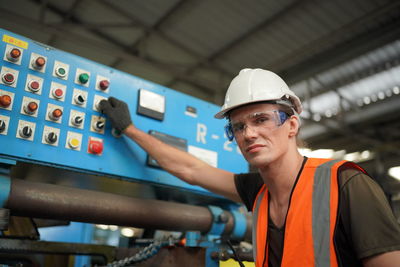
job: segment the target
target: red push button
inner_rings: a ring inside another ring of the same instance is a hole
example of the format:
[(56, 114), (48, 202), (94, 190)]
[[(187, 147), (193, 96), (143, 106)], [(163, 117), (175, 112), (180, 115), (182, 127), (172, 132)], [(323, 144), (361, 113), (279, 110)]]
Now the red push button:
[(39, 70), (43, 68), (46, 63), (46, 59), (43, 57), (37, 57), (32, 63), (32, 67)]
[(62, 110), (58, 108), (57, 108), (53, 110), (49, 113), (50, 120), (51, 119), (55, 121), (59, 120), (63, 114)]
[(38, 107), (38, 104), (36, 102), (32, 101), (30, 102), (24, 107), (24, 111), (28, 114), (33, 114), (37, 111)]
[(91, 139), (93, 138), (89, 139), (89, 143), (88, 152), (92, 154), (100, 155), (103, 151), (103, 144), (102, 140), (96, 139)]
[(22, 53), (21, 50), (17, 49), (18, 48), (14, 48), (7, 54), (7, 58), (11, 61), (16, 62), (20, 57)]
[(107, 80), (103, 80), (99, 82), (99, 87), (102, 91), (103, 90), (109, 89), (108, 88), (110, 84), (111, 83)]
[(15, 82), (15, 78), (14, 74), (8, 72), (8, 73), (3, 74), (2, 79), (4, 83), (10, 85), (14, 83)]
[(63, 97), (64, 93), (64, 91), (62, 89), (58, 88), (54, 90), (53, 91), (52, 93), (55, 98), (59, 99)]
[(38, 81), (34, 80), (33, 80), (28, 83), (28, 87), (31, 91), (35, 92), (39, 91), (40, 87), (40, 83)]
[(7, 95), (4, 95), (0, 96), (0, 106), (4, 108), (6, 108), (10, 106), (12, 101), (12, 100), (11, 96)]

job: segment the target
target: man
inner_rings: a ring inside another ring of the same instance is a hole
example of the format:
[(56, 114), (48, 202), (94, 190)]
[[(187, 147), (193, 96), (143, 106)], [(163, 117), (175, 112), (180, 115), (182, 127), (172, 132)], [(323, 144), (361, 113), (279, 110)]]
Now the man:
[(249, 210), (253, 212), (253, 241), (256, 266), (282, 267), (297, 266), (352, 266), (383, 267), (400, 266), (400, 228), (394, 217), (381, 189), (359, 166), (349, 162), (307, 158), (299, 154), (296, 141), (300, 125), (299, 115), (302, 110), (300, 101), (279, 76), (269, 71), (258, 69), (244, 69), (232, 81), (228, 89), (222, 109), (215, 117), (228, 119), (227, 136), (231, 139), (235, 139), (245, 159), (259, 170), (256, 174), (236, 174), (210, 166), (187, 153), (170, 146), (136, 128), (132, 123), (127, 105), (123, 102), (111, 97), (101, 102), (101, 109), (109, 118), (113, 126), (132, 139), (151, 155), (166, 171), (191, 184), (200, 186), (238, 202), (243, 202)]

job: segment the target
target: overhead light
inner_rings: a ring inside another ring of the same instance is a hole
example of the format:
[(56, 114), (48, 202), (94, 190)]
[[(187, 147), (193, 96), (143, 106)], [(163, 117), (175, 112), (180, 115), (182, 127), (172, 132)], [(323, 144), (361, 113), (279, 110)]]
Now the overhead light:
[(400, 166), (396, 166), (398, 167), (393, 167), (388, 170), (388, 174), (394, 178), (400, 181)]
[(96, 227), (103, 230), (107, 230), (109, 228), (108, 225), (99, 224), (97, 225), (96, 226)]
[(381, 92), (378, 93), (378, 97), (381, 101), (382, 100), (385, 98), (385, 93), (381, 91)]
[(118, 230), (118, 226), (114, 225), (110, 225), (109, 228), (111, 231), (115, 231)]
[(320, 149), (316, 150), (306, 149), (299, 149), (299, 152), (303, 155), (308, 157), (323, 158), (332, 158), (334, 154), (334, 150), (330, 149)]
[(122, 228), (121, 230), (121, 234), (126, 237), (133, 237), (135, 232), (134, 231), (133, 229), (129, 228)]
[(371, 103), (371, 101), (370, 97), (366, 96), (363, 98), (364, 104), (366, 104), (367, 105)]
[(400, 90), (398, 86), (394, 86), (393, 89), (392, 88), (394, 94), (399, 94), (400, 92)]

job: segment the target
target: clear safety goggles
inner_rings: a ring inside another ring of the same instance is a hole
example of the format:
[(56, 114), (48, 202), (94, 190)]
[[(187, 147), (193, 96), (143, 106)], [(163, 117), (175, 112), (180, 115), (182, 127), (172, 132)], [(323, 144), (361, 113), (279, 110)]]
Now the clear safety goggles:
[(272, 130), (280, 126), (289, 118), (288, 114), (282, 111), (278, 110), (268, 110), (270, 111), (257, 112), (247, 115), (244, 120), (238, 121), (229, 121), (225, 127), (225, 131), (227, 138), (232, 142), (236, 136), (236, 138), (243, 136), (247, 128), (255, 129)]

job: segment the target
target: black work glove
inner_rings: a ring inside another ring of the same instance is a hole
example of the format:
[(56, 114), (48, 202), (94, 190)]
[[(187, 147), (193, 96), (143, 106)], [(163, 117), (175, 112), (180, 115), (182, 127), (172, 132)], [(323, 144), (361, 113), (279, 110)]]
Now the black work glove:
[(107, 115), (110, 120), (113, 127), (119, 131), (123, 132), (132, 122), (128, 106), (126, 103), (113, 97), (109, 97), (108, 100), (101, 100), (99, 104), (100, 110), (102, 113)]

